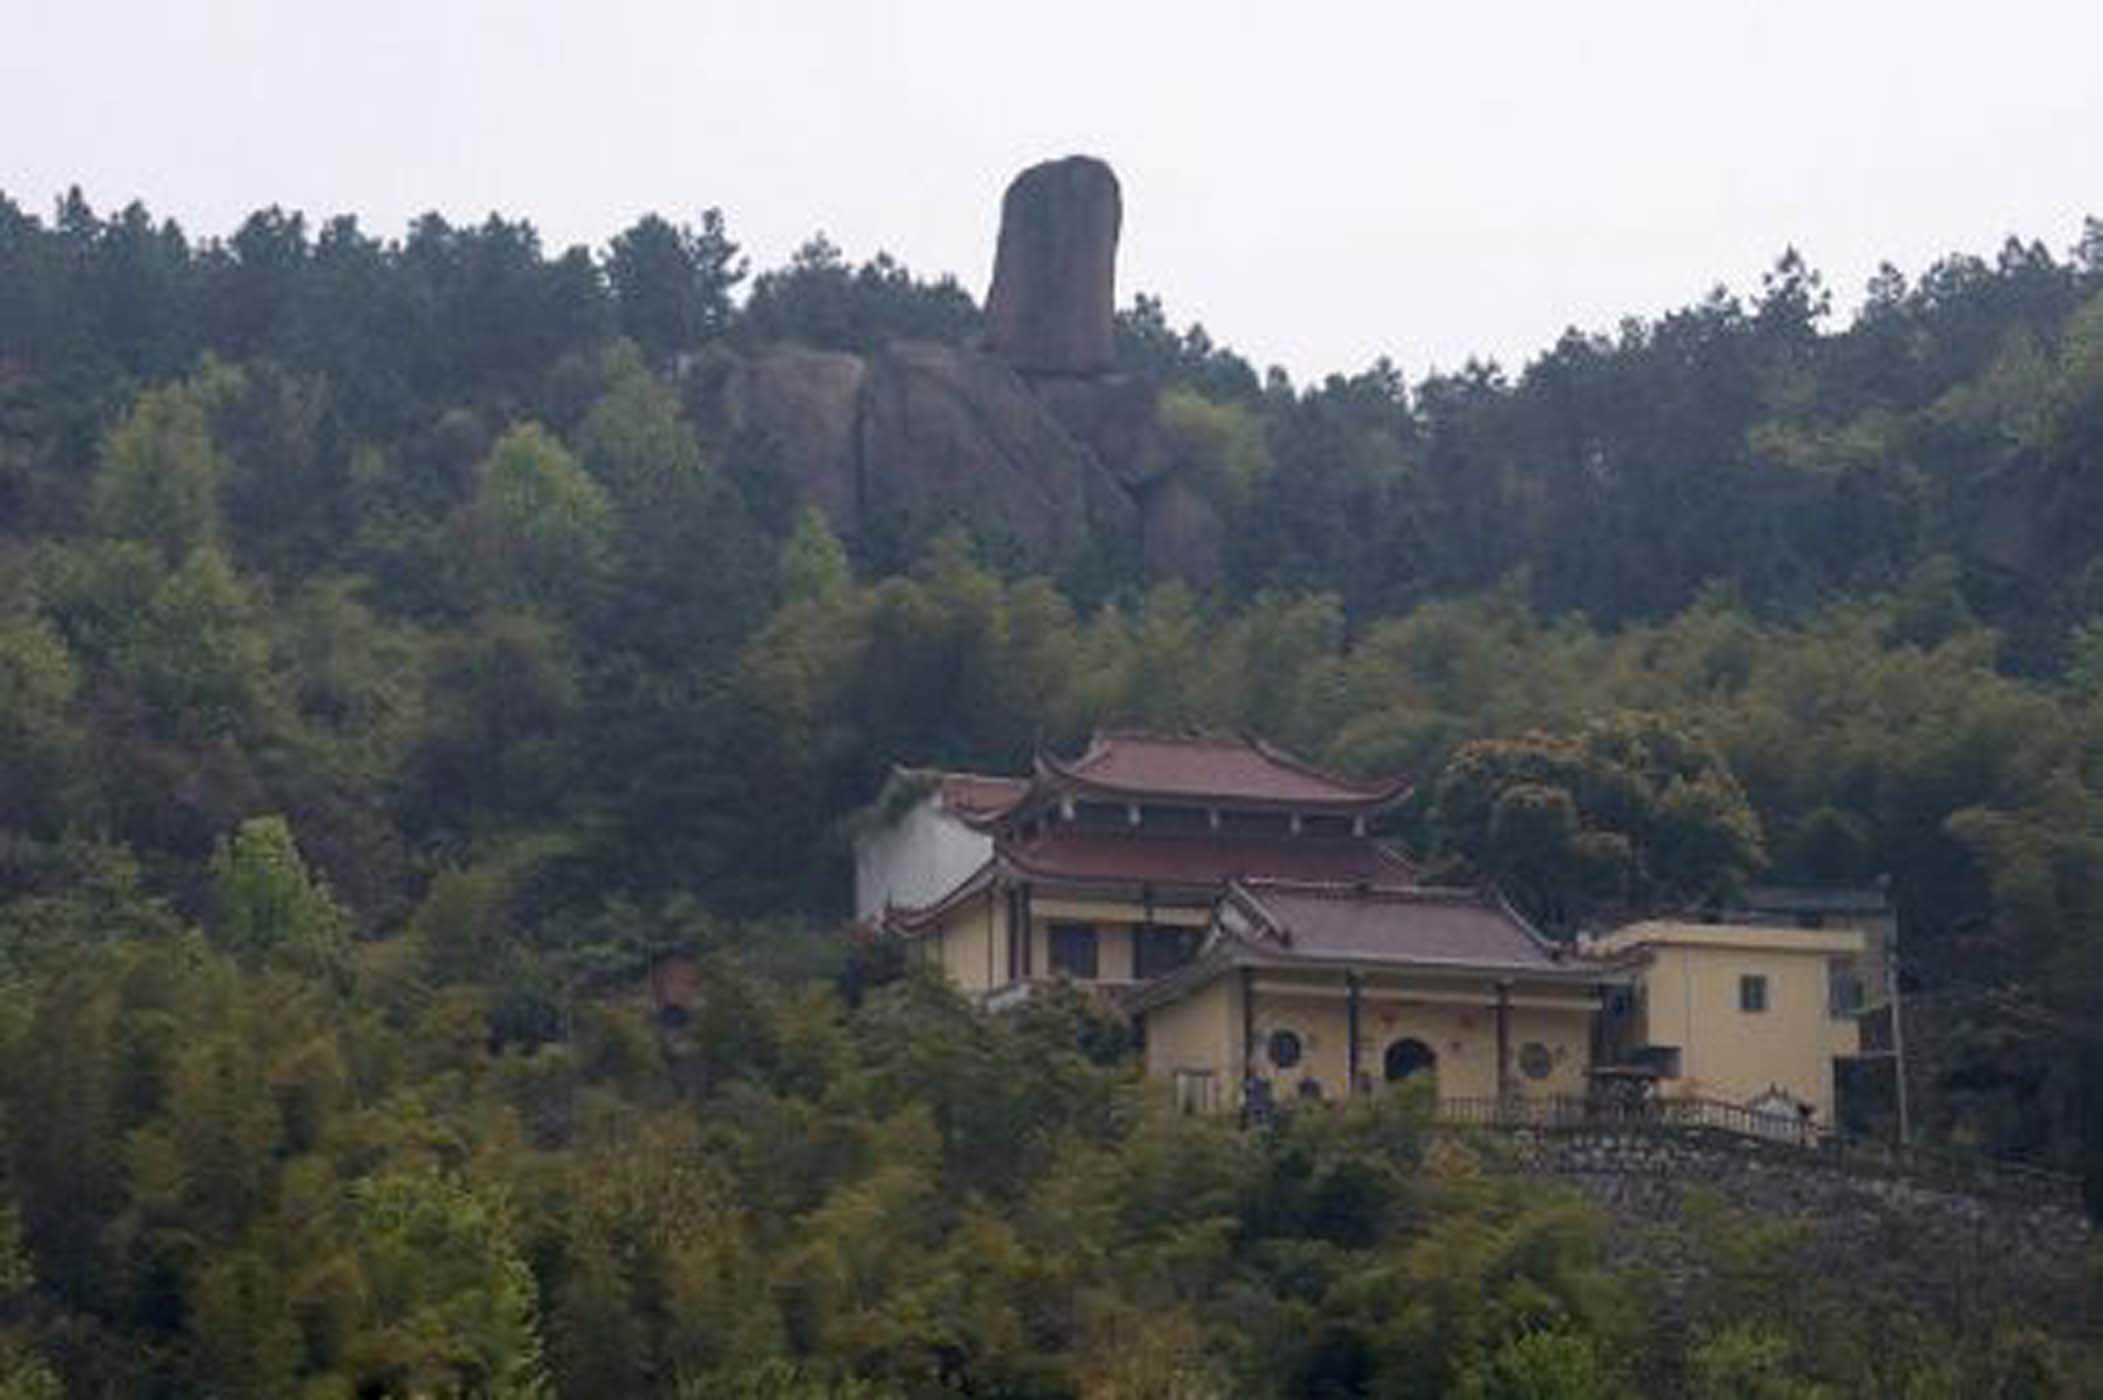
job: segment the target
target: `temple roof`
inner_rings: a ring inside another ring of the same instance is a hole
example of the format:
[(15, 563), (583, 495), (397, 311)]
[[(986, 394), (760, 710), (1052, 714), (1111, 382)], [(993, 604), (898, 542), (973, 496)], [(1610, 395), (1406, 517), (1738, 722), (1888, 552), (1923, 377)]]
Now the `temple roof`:
[(1126, 800), (1167, 799), (1199, 804), (1255, 805), (1357, 813), (1376, 810), (1399, 801), (1410, 790), (1406, 779), (1358, 780), (1326, 772), (1255, 738), (1200, 735), (1168, 735), (1099, 730), (1082, 756), (1067, 762), (1047, 753), (1037, 756), (1038, 782), (1061, 791)]
[(960, 772), (942, 772), (937, 775), (939, 796), (943, 807), (968, 821), (981, 822), (995, 818), (1014, 806), (1029, 791), (1028, 779)]
[(937, 901), (918, 907), (895, 906), (885, 912), (887, 925), (910, 932), (931, 926), (952, 909), (1000, 879), (1028, 881), (1050, 889), (1079, 887), (1137, 900), (1144, 888), (1162, 896), (1199, 895), (1207, 904), (1237, 880), (1260, 879), (1343, 883), (1410, 880), (1414, 871), (1405, 858), (1391, 847), (1363, 838), (1172, 836), (1076, 831), (1055, 826), (1028, 840), (997, 840), (993, 856)]
[(1410, 879), (1412, 867), (1392, 849), (1366, 839), (1269, 836), (1153, 835), (1075, 830), (1055, 825), (1033, 839), (1003, 840), (999, 852), (1017, 874), (1037, 879), (1223, 888), (1230, 881), (1253, 877), (1343, 882)]
[(1540, 937), (1516, 912), (1489, 893), (1449, 888), (1257, 879), (1235, 882), (1223, 900), (1210, 937), (1194, 962), (1130, 992), (1124, 1004), (1135, 1013), (1175, 1001), (1233, 968), (1323, 968), (1346, 971), (1388, 969), (1591, 986), (1624, 979), (1618, 967), (1568, 954)]
[(1572, 957), (1537, 934), (1515, 911), (1493, 896), (1473, 890), (1393, 885), (1355, 885), (1268, 880), (1238, 882), (1229, 896), (1250, 918), (1250, 946), (1277, 957), (1362, 964), (1431, 965), (1515, 974), (1550, 975), (1580, 970)]

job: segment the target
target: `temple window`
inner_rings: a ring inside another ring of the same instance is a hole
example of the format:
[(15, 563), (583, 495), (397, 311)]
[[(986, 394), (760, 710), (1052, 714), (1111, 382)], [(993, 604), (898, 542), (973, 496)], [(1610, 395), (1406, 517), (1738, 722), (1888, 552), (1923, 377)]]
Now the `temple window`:
[(1205, 810), (1193, 807), (1147, 805), (1143, 810), (1143, 826), (1150, 831), (1177, 833), (1202, 833), (1208, 831), (1211, 825)]
[(1196, 930), (1144, 925), (1134, 929), (1134, 977), (1140, 980), (1161, 976), (1189, 962), (1194, 955), (1199, 936)]
[(1098, 975), (1098, 935), (1094, 925), (1057, 923), (1050, 926), (1049, 935), (1050, 971), (1079, 980), (1095, 980)]
[(1866, 990), (1860, 970), (1851, 959), (1833, 959), (1828, 965), (1829, 1012), (1836, 1017), (1844, 1017), (1860, 1012), (1867, 1002)]
[(1222, 812), (1221, 829), (1225, 834), (1245, 836), (1282, 836), (1290, 833), (1291, 821), (1287, 814), (1280, 812), (1228, 810)]
[(1764, 1013), (1769, 1008), (1768, 979), (1763, 975), (1742, 975), (1739, 980), (1739, 1002), (1741, 1011), (1749, 1013)]
[(1173, 1072), (1174, 1101), (1180, 1111), (1187, 1114), (1211, 1113), (1215, 1107), (1215, 1082), (1212, 1070), (1178, 1069)]

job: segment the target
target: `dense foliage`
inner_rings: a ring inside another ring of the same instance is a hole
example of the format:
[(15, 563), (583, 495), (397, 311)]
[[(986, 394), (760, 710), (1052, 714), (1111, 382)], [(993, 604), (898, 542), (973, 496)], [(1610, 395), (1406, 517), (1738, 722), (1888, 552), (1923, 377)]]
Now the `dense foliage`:
[[(1070, 749), (1097, 723), (1250, 728), (1339, 767), (1422, 777), (1393, 834), (1453, 878), (1495, 877), (1549, 925), (1721, 897), (1747, 876), (1889, 882), (1904, 911), (1908, 991), (1939, 1031), (1917, 1087), (1927, 1135), (2078, 1170), (2103, 1150), (2103, 664), (2103, 233), (2060, 262), (2032, 245), (1878, 281), (1854, 325), (1831, 331), (1816, 275), (1787, 257), (1749, 306), (1728, 295), (1606, 337), (1572, 334), (1512, 379), (1488, 365), (1408, 386), (1390, 364), (1296, 388), (1139, 300), (1119, 321), (1128, 365), (1162, 381), (1161, 430), (1230, 531), (1224, 587), (1018, 577), (956, 535), (878, 577), (798, 504), (765, 443), (725, 434), (696, 406), (713, 357), (782, 338), (837, 348), (976, 334), (970, 296), (879, 257), (856, 268), (822, 238), (752, 281), (722, 218), (640, 220), (603, 253), (545, 254), (530, 224), (420, 221), (399, 241), (270, 209), (201, 244), (136, 206), (104, 218), (73, 194), (48, 222), (0, 199), (0, 1395), (853, 1394), (2052, 1394), (2081, 1385), (2074, 1344), (1974, 1316), (1965, 1348), (1932, 1347), (1924, 1313), (1789, 1275), (1787, 1239), (1719, 1224), (1710, 1272), (1661, 1327), (1651, 1280), (1619, 1271), (1575, 1206), (1490, 1182), (1426, 1136), (1407, 1102), (1299, 1118), (1267, 1137), (1167, 1116), (1138, 1082), (1116, 1027), (1070, 1005), (994, 1022), (864, 954), (842, 963), (845, 832), (894, 761), (1018, 769), (1038, 742)], [(703, 960), (692, 1023), (658, 1028), (629, 999), (651, 959), (677, 949)]]

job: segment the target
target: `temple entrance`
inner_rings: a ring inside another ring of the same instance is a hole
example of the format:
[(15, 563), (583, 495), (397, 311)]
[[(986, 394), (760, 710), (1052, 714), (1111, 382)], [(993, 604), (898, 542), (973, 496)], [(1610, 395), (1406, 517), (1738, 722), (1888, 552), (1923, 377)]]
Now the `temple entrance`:
[(1384, 1078), (1391, 1083), (1409, 1079), (1420, 1074), (1435, 1075), (1437, 1058), (1435, 1051), (1423, 1041), (1411, 1037), (1392, 1042), (1384, 1053)]

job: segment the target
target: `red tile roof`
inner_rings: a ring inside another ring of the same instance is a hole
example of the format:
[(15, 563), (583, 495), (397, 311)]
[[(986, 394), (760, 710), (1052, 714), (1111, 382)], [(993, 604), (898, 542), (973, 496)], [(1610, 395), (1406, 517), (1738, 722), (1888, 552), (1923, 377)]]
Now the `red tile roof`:
[(1358, 780), (1327, 773), (1258, 740), (1243, 737), (1177, 736), (1100, 730), (1085, 753), (1070, 762), (1041, 754), (1038, 771), (1056, 785), (1114, 796), (1160, 797), (1363, 810), (1391, 804), (1407, 793), (1407, 783), (1401, 779)]
[(1526, 974), (1555, 973), (1570, 970), (1574, 963), (1532, 931), (1517, 915), (1494, 899), (1474, 891), (1410, 887), (1251, 881), (1238, 885), (1233, 896), (1257, 919), (1263, 950), (1293, 957), (1372, 964), (1443, 965)]
[(947, 772), (940, 775), (939, 792), (944, 807), (967, 819), (982, 821), (999, 815), (1015, 805), (1028, 791), (1029, 783), (1026, 779), (958, 772)]
[(1259, 877), (1335, 882), (1408, 880), (1413, 873), (1401, 856), (1373, 841), (1349, 838), (1176, 835), (1079, 831), (1054, 825), (1034, 839), (1000, 841), (999, 856), (1021, 876), (1072, 881), (1223, 888), (1230, 880)]

